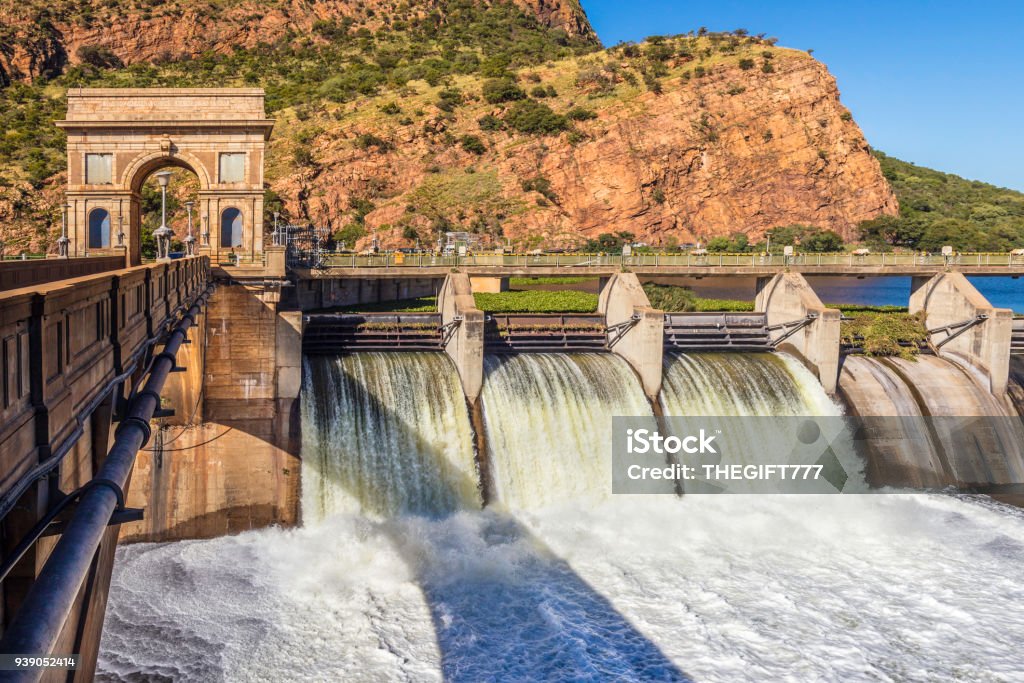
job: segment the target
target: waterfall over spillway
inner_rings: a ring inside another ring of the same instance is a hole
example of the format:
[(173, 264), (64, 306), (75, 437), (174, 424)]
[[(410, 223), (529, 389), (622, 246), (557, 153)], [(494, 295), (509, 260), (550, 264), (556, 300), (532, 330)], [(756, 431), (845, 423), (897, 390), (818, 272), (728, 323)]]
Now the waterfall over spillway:
[[(740, 465), (824, 465), (829, 473), (816, 491), (828, 493), (838, 490), (849, 493), (866, 488), (863, 475), (864, 465), (842, 420), (840, 406), (830, 399), (815, 376), (796, 359), (786, 354), (693, 353), (666, 355), (661, 401), (662, 411), (680, 437), (710, 425), (708, 417), (724, 418), (717, 436), (724, 463)], [(739, 482), (729, 482), (729, 490), (736, 492), (762, 492), (767, 488), (780, 493), (794, 490), (782, 481), (763, 484)], [(684, 493), (710, 492), (720, 488), (714, 483), (709, 487), (703, 482), (687, 482)], [(817, 436), (812, 439), (801, 434), (810, 425)]]
[(485, 359), (485, 377), (481, 396), (491, 470), (497, 500), (511, 508), (534, 508), (558, 501), (602, 498), (611, 491), (611, 433), (613, 416), (652, 416), (652, 411), (635, 374), (623, 360), (610, 354), (523, 354), (512, 356), (490, 356)]
[(408, 513), (434, 515), (480, 506), (479, 481), (473, 451), (472, 431), (457, 372), (446, 355), (435, 353), (360, 353), (335, 357), (306, 357), (302, 401), (302, 502), (304, 519), (309, 523), (339, 512), (362, 512), (377, 515)]
[(829, 398), (814, 375), (793, 357), (783, 354), (692, 353), (688, 354), (666, 354), (661, 404), (666, 415), (757, 416), (828, 416), (841, 414), (840, 407)]
[[(482, 411), (498, 505), (479, 511), (472, 431), (455, 368), (443, 354), (395, 354), (306, 359), (303, 395), (303, 528), (272, 528), (206, 540), (118, 548), (96, 680), (310, 680), (448, 682), (574, 680), (603, 681), (691, 680), (717, 682), (780, 680), (1017, 680), (1024, 667), (1024, 602), (1018, 571), (1024, 559), (1024, 513), (983, 500), (934, 495), (809, 496), (607, 496), (612, 415), (653, 416), (638, 380), (623, 360), (611, 355), (525, 355), (487, 359)], [(661, 406), (664, 414), (756, 417), (834, 415), (840, 412), (808, 370), (786, 355), (695, 354), (668, 358)], [(740, 435), (763, 456), (772, 450), (756, 433)]]

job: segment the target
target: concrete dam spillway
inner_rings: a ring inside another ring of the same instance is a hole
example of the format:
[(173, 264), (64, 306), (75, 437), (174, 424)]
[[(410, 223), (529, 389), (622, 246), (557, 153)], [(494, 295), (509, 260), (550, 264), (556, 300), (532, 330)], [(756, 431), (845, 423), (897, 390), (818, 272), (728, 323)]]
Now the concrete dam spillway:
[[(115, 567), (98, 680), (354, 680), (475, 681), (498, 675), (504, 680), (760, 680), (784, 677), (894, 678), (918, 670), (937, 676), (1012, 675), (1014, 644), (1024, 638), (1024, 621), (1003, 606), (1020, 592), (1015, 577), (1024, 553), (1024, 514), (976, 499), (926, 494), (858, 496), (608, 496), (608, 426), (612, 415), (840, 415), (845, 408), (825, 394), (813, 374), (787, 354), (665, 354), (666, 379), (655, 411), (628, 365), (612, 354), (525, 354), (487, 357), (478, 419), (462, 399), (455, 366), (438, 353), (357, 353), (304, 359), (302, 528), (273, 528), (210, 540), (125, 546)], [(937, 613), (956, 622), (962, 637), (950, 638), (935, 622)], [(843, 391), (864, 413), (873, 398)], [(934, 359), (941, 371), (958, 371), (949, 361)], [(491, 502), (481, 510), (484, 489), (492, 490)], [(881, 608), (899, 604), (898, 617)], [(895, 382), (881, 364), (874, 370)]]

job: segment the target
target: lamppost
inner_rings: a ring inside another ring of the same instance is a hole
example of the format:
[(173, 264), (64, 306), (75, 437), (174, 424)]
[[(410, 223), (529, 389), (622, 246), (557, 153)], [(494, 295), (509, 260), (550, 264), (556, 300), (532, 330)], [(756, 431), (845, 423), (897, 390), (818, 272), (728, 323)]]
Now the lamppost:
[(160, 227), (154, 231), (153, 236), (156, 240), (157, 252), (157, 260), (169, 259), (170, 240), (173, 233), (166, 225), (166, 193), (169, 180), (172, 174), (168, 171), (158, 172), (155, 176), (161, 188), (161, 214), (162, 218)]
[(280, 246), (280, 237), (278, 229), (278, 220), (279, 214), (278, 210), (273, 212), (274, 223), (274, 227), (272, 237), (272, 244), (275, 246)]
[(187, 256), (195, 256), (195, 238), (192, 233), (192, 208), (194, 203), (188, 200), (185, 204), (187, 211), (187, 226), (188, 232), (186, 237), (184, 240)]
[(119, 227), (117, 237), (119, 247), (124, 245), (124, 240), (125, 234), (123, 230), (123, 214), (119, 213), (118, 216), (118, 223)]
[(70, 241), (67, 235), (67, 224), (68, 212), (71, 207), (67, 202), (62, 205), (62, 236), (57, 240), (58, 248), (58, 254), (60, 258), (69, 258), (69, 243)]
[(202, 228), (202, 235), (203, 245), (210, 246), (209, 219), (208, 214), (204, 214), (201, 216)]

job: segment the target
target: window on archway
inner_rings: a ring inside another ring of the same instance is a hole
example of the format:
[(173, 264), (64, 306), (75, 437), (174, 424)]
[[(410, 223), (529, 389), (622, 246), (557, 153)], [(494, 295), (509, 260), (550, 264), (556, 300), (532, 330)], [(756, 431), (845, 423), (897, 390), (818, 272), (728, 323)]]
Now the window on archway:
[(219, 179), (221, 183), (227, 183), (242, 182), (244, 179), (244, 171), (245, 153), (221, 153), (219, 157)]
[(99, 208), (91, 211), (89, 215), (88, 226), (89, 231), (88, 240), (88, 247), (91, 249), (101, 249), (110, 247), (110, 213), (105, 209)]
[(112, 184), (112, 154), (90, 154), (85, 154), (86, 160), (86, 182), (90, 184)]
[(221, 248), (227, 248), (242, 247), (242, 236), (243, 220), (241, 211), (236, 208), (228, 208), (222, 213), (221, 220)]

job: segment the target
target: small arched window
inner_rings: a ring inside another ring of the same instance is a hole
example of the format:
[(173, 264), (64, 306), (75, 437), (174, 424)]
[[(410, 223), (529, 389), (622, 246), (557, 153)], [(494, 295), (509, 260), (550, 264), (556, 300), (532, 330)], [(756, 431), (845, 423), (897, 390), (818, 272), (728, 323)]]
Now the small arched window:
[(241, 211), (236, 208), (228, 208), (223, 211), (221, 219), (221, 248), (227, 248), (242, 247), (242, 238), (243, 220)]
[(91, 211), (89, 215), (88, 226), (89, 231), (88, 236), (88, 247), (91, 249), (104, 249), (110, 247), (110, 215), (108, 211), (102, 208), (98, 208)]

